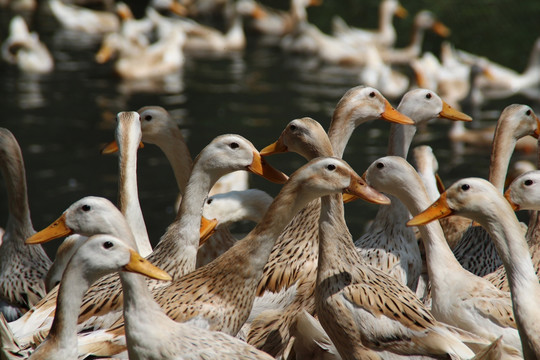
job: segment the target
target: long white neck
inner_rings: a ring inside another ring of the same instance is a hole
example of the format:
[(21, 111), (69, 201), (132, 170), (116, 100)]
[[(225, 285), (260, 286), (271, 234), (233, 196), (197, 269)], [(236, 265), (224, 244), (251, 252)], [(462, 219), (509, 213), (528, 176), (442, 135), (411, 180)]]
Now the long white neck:
[(526, 241), (522, 234), (519, 223), (509, 204), (502, 197), (498, 199), (493, 199), (497, 202), (488, 208), (488, 213), (480, 219), (476, 219), (488, 230), (500, 256), (504, 264), (508, 279), (512, 297), (513, 308), (522, 342), (525, 360), (540, 358), (540, 313), (538, 309), (538, 300), (540, 296), (540, 285), (534, 269)]
[(509, 126), (511, 125), (509, 121), (498, 121), (496, 126), (495, 133), (492, 145), (491, 159), (490, 164), (489, 181), (494, 185), (496, 189), (503, 193), (505, 180), (509, 165), (517, 140), (513, 135), (513, 129)]
[(178, 188), (181, 194), (185, 194), (185, 190), (191, 173), (192, 163), (191, 155), (182, 135), (181, 130), (176, 127), (172, 127), (162, 138), (155, 139), (154, 142), (164, 153), (171, 165), (174, 173)]
[(222, 174), (217, 174), (209, 173), (196, 164), (195, 164), (188, 183), (186, 189), (180, 208), (175, 220), (167, 229), (165, 234), (161, 237), (160, 241), (148, 259), (161, 268), (169, 273), (174, 279), (194, 270), (196, 265), (196, 256), (199, 244), (202, 209), (206, 198), (211, 188)]
[[(131, 228), (137, 245), (137, 250), (142, 256), (146, 256), (152, 252), (152, 249), (148, 235), (144, 219), (139, 202), (137, 179), (137, 151), (139, 146), (140, 140), (126, 134), (122, 134), (118, 140), (119, 150), (120, 154), (119, 159), (119, 207)], [(134, 126), (141, 127), (137, 122)]]

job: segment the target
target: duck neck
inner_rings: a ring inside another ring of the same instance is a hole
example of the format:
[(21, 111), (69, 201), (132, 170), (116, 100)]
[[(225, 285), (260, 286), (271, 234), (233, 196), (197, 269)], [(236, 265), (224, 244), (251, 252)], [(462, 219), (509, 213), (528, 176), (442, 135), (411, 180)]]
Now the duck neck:
[(409, 149), (413, 138), (416, 132), (416, 126), (406, 125), (397, 124), (393, 123), (390, 129), (390, 133), (388, 151), (388, 155), (399, 156), (406, 159), (408, 154)]
[(168, 132), (166, 137), (161, 141), (155, 143), (164, 153), (172, 167), (174, 173), (178, 188), (181, 194), (185, 194), (186, 187), (189, 180), (192, 167), (192, 159), (190, 153), (180, 129), (174, 127)]
[(180, 207), (179, 211), (173, 223), (169, 226), (151, 255), (148, 259), (158, 266), (169, 273), (174, 279), (194, 270), (196, 263), (196, 255), (198, 250), (200, 235), (201, 215), (204, 202), (211, 188), (222, 174), (211, 174), (195, 164), (184, 195)]
[(384, 2), (381, 5), (379, 12), (379, 26), (378, 30), (379, 34), (388, 36), (394, 38), (395, 36), (395, 31), (392, 25), (393, 18), (394, 16), (394, 12), (385, 7)]
[(424, 35), (425, 31), (424, 27), (415, 24), (414, 27), (412, 36), (410, 44), (405, 48), (416, 56), (419, 56), (421, 52)]
[[(148, 235), (144, 219), (139, 202), (137, 179), (137, 151), (140, 141), (135, 141), (130, 136), (126, 136), (118, 141), (120, 151), (119, 162), (119, 207), (132, 230), (137, 247), (136, 248), (142, 256), (146, 256), (152, 252), (152, 249)], [(134, 126), (141, 126), (137, 124)]]
[(503, 193), (504, 189), (504, 184), (510, 160), (514, 150), (517, 140), (513, 135), (513, 130), (509, 121), (504, 121), (498, 120), (496, 127), (492, 147), (489, 174), (489, 180), (499, 192)]
[[(9, 234), (17, 230), (22, 232), (21, 237), (23, 239), (33, 234), (34, 230), (31, 220), (28, 202), (26, 180), (24, 164), (20, 148), (16, 144), (10, 153), (11, 156), (7, 155), (3, 157), (0, 163), (0, 169), (6, 185), (9, 211), (9, 215), (6, 230)], [(8, 240), (8, 237), (4, 237), (4, 240)]]
[[(357, 254), (353, 244), (352, 237), (345, 222), (343, 202), (341, 194), (328, 195), (321, 198), (321, 210), (319, 222), (319, 249), (317, 283), (319, 284), (335, 270), (340, 264), (340, 259), (347, 259), (351, 256), (356, 256)], [(363, 262), (360, 258), (358, 261)]]
[(89, 278), (87, 274), (81, 267), (68, 265), (59, 286), (55, 316), (49, 334), (49, 338), (54, 340), (59, 348), (69, 349), (70, 348), (77, 349), (77, 325), (80, 308), (83, 296), (95, 279)]

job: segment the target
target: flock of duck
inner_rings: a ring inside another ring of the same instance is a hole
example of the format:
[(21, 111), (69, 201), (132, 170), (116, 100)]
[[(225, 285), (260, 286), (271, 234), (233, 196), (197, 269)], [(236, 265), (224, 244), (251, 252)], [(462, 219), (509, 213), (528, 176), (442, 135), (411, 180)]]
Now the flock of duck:
[[(540, 217), (533, 211), (528, 226), (517, 221), (516, 210), (540, 210), (540, 171), (534, 170), (506, 177), (512, 155), (520, 139), (540, 137), (540, 120), (530, 105), (512, 104), (504, 108), (491, 135), (491, 157), (489, 179), (465, 178), (444, 189), (433, 150), (424, 144), (409, 151), (417, 129), (433, 119), (461, 124), (473, 118), (457, 109), (460, 99), (452, 93), (459, 86), (441, 85), (445, 71), (439, 68), (436, 88), (408, 88), (387, 97), (401, 96), (395, 109), (377, 86), (362, 85), (349, 88), (336, 105), (327, 131), (312, 117), (293, 119), (259, 152), (249, 140), (237, 134), (218, 135), (193, 159), (180, 129), (166, 108), (148, 105), (137, 110), (117, 113), (115, 139), (102, 152), (118, 152), (118, 203), (90, 195), (71, 204), (51, 225), (36, 233), (31, 221), (22, 151), (10, 130), (0, 127), (0, 166), (8, 195), (9, 216), (0, 245), (0, 359), (64, 359), (103, 358), (156, 359), (440, 359), (540, 359), (540, 313), (538, 309), (540, 257)], [(150, 241), (139, 202), (137, 179), (137, 153), (143, 142), (160, 147), (173, 169), (179, 192), (177, 214), (157, 243)], [(287, 17), (281, 13), (282, 32), (268, 33), (280, 38), (284, 47), (317, 49), (320, 60), (370, 67), (370, 60), (350, 51), (339, 58), (326, 36), (306, 21), (305, 5), (295, 0)], [(391, 122), (387, 154), (373, 162), (361, 176), (341, 158), (355, 129), (380, 120)], [(406, 54), (390, 50), (396, 35), (391, 25), (392, 17), (404, 11), (395, 0), (381, 2), (381, 30), (370, 33), (353, 30), (338, 18), (335, 22), (350, 50), (359, 35), (372, 45), (361, 55), (380, 57), (379, 66)], [(193, 49), (208, 35), (192, 20), (162, 16), (151, 6), (146, 14), (163, 38), (175, 32), (187, 50), (191, 35)], [(359, 199), (379, 205), (379, 210), (365, 234), (354, 240), (346, 225), (344, 203)], [(275, 198), (257, 189), (223, 192), (225, 175), (251, 172), (283, 186)], [(124, 18), (112, 17), (97, 58), (106, 60), (112, 43), (119, 40), (128, 27), (141, 25), (123, 4), (117, 8)], [(271, 155), (293, 151), (305, 158), (307, 163), (288, 176), (270, 165)], [(254, 21), (271, 17), (269, 10), (250, 0), (236, 1), (232, 19), (239, 20), (247, 7)], [(475, 72), (479, 79), (498, 79), (486, 60), (474, 57), (466, 77)], [(246, 219), (257, 224), (243, 239), (230, 232), (229, 224)], [(41, 243), (65, 237), (53, 262), (44, 252)], [(122, 51), (132, 51), (138, 46), (156, 49), (140, 31)], [(140, 58), (136, 53), (119, 55), (117, 73), (133, 71), (120, 60)], [(535, 85), (529, 84), (505, 90), (531, 92)], [(51, 11), (67, 7), (58, 0), (50, 0)], [(432, 18), (430, 27), (444, 35), (445, 29)], [(172, 2), (168, 7), (184, 13), (189, 9)], [(4, 53), (17, 54), (10, 45), (2, 47)], [(475, 89), (498, 89), (486, 82)], [(216, 47), (226, 52), (229, 43), (223, 42)], [(219, 39), (235, 38), (228, 33)]]

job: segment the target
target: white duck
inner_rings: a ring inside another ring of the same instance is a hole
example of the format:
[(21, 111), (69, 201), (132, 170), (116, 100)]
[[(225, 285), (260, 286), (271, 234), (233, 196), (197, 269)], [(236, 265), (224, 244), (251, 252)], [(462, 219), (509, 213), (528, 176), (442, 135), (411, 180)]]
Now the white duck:
[[(73, 255), (67, 266), (63, 276), (58, 294), (55, 316), (51, 329), (47, 337), (32, 353), (28, 360), (78, 359), (77, 334), (77, 320), (84, 293), (99, 278), (110, 273), (124, 271), (142, 274), (158, 280), (170, 280), (171, 278), (167, 273), (152, 265), (129, 246), (115, 237), (103, 235), (97, 235), (86, 240)], [(147, 285), (142, 280), (143, 286)]]
[(117, 14), (106, 11), (99, 11), (71, 4), (67, 4), (59, 0), (49, 0), (48, 3), (53, 14), (63, 27), (70, 29), (92, 34), (102, 34), (117, 31), (120, 26), (120, 19)]
[(393, 26), (392, 21), (395, 16), (402, 18), (407, 17), (407, 10), (396, 0), (382, 0), (379, 6), (379, 25), (377, 30), (369, 30), (351, 27), (340, 17), (336, 16), (332, 19), (332, 28), (333, 35), (353, 45), (362, 47), (367, 44), (374, 45), (378, 48), (388, 48), (393, 46), (396, 40), (396, 32)]
[(24, 244), (25, 239), (35, 233), (31, 220), (28, 199), (25, 170), (21, 150), (13, 134), (5, 128), (0, 128), (0, 169), (6, 185), (9, 215), (3, 236), (0, 251), (0, 311), (10, 321), (15, 320), (37, 303), (46, 294), (44, 280), (51, 262), (42, 247), (29, 247)]
[[(431, 285), (432, 304), (431, 312), (437, 320), (473, 333), (486, 339), (490, 342), (502, 336), (504, 343), (518, 349), (522, 347), (513, 317), (510, 294), (496, 289), (490, 282), (463, 269), (452, 253), (444, 237), (440, 224), (434, 222), (427, 227), (419, 227), (426, 254), (427, 268)], [(402, 158), (390, 156), (376, 160), (366, 171), (366, 180), (379, 191), (396, 196), (405, 204), (413, 216), (417, 214), (428, 206), (431, 202), (419, 176), (412, 166)]]
[(9, 27), (9, 36), (4, 41), (1, 48), (2, 58), (7, 62), (11, 64), (17, 65), (20, 70), (29, 73), (48, 73), (54, 70), (54, 60), (46, 45), (40, 41), (39, 36), (36, 32), (30, 32), (24, 19), (20, 16), (15, 16), (11, 21)]
[(524, 359), (538, 359), (540, 355), (540, 315), (536, 301), (540, 295), (540, 286), (531, 259), (527, 243), (521, 230), (521, 226), (510, 205), (497, 188), (487, 181), (479, 178), (466, 178), (456, 182), (433, 204), (423, 212), (415, 217), (409, 224), (421, 225), (454, 213), (468, 217), (482, 225), (490, 234), (503, 261), (508, 277), (512, 299), (513, 310), (523, 348)]

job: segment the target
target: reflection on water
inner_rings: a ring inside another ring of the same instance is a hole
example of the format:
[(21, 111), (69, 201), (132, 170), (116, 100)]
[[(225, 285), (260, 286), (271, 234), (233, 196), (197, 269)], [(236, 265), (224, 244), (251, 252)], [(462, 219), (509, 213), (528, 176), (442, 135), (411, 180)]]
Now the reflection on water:
[[(336, 66), (325, 66), (311, 57), (285, 55), (276, 46), (266, 44), (263, 39), (249, 34), (248, 49), (222, 57), (209, 57), (202, 54), (188, 55), (183, 71), (155, 80), (125, 81), (115, 77), (110, 64), (99, 65), (94, 62), (94, 55), (100, 45), (100, 38), (61, 29), (46, 11), (41, 14), (34, 15), (31, 28), (40, 32), (41, 39), (48, 45), (56, 62), (54, 71), (47, 75), (27, 75), (3, 63), (0, 69), (0, 107), (3, 111), (2, 126), (11, 130), (20, 142), (26, 164), (31, 211), (35, 228), (40, 229), (49, 224), (73, 202), (86, 195), (96, 195), (115, 200), (117, 189), (117, 157), (100, 155), (100, 147), (114, 137), (114, 116), (118, 111), (135, 110), (146, 105), (161, 105), (170, 111), (184, 131), (191, 152), (194, 156), (215, 136), (225, 133), (238, 133), (251, 140), (258, 149), (276, 140), (287, 122), (297, 117), (310, 116), (328, 127), (333, 109), (340, 97), (350, 88), (358, 84), (358, 71)], [(163, 154), (155, 147), (149, 145), (139, 151), (139, 194), (151, 240), (156, 242), (172, 219), (176, 188), (172, 171)], [(432, 144), (439, 161), (440, 173), (447, 185), (463, 176), (486, 176), (490, 150), (464, 148), (458, 155), (451, 146), (446, 135), (450, 125), (439, 120), (420, 133), (416, 143)], [(365, 125), (354, 133), (344, 155), (345, 159), (361, 174), (374, 159), (385, 155), (389, 124), (381, 122)], [(352, 234), (358, 237), (367, 221), (373, 218), (378, 207), (357, 201), (347, 205), (347, 216)], [(289, 174), (303, 164), (304, 160), (294, 153), (273, 156), (269, 161)], [(280, 187), (252, 176), (252, 185), (275, 195)], [(7, 221), (7, 205), (5, 187), (2, 182), (0, 192), (0, 225)], [(0, 17), (1, 34), (5, 34), (10, 16), (5, 12)], [(494, 104), (499, 110), (517, 99), (510, 99)], [(50, 244), (47, 249), (51, 254), (56, 244)]]

